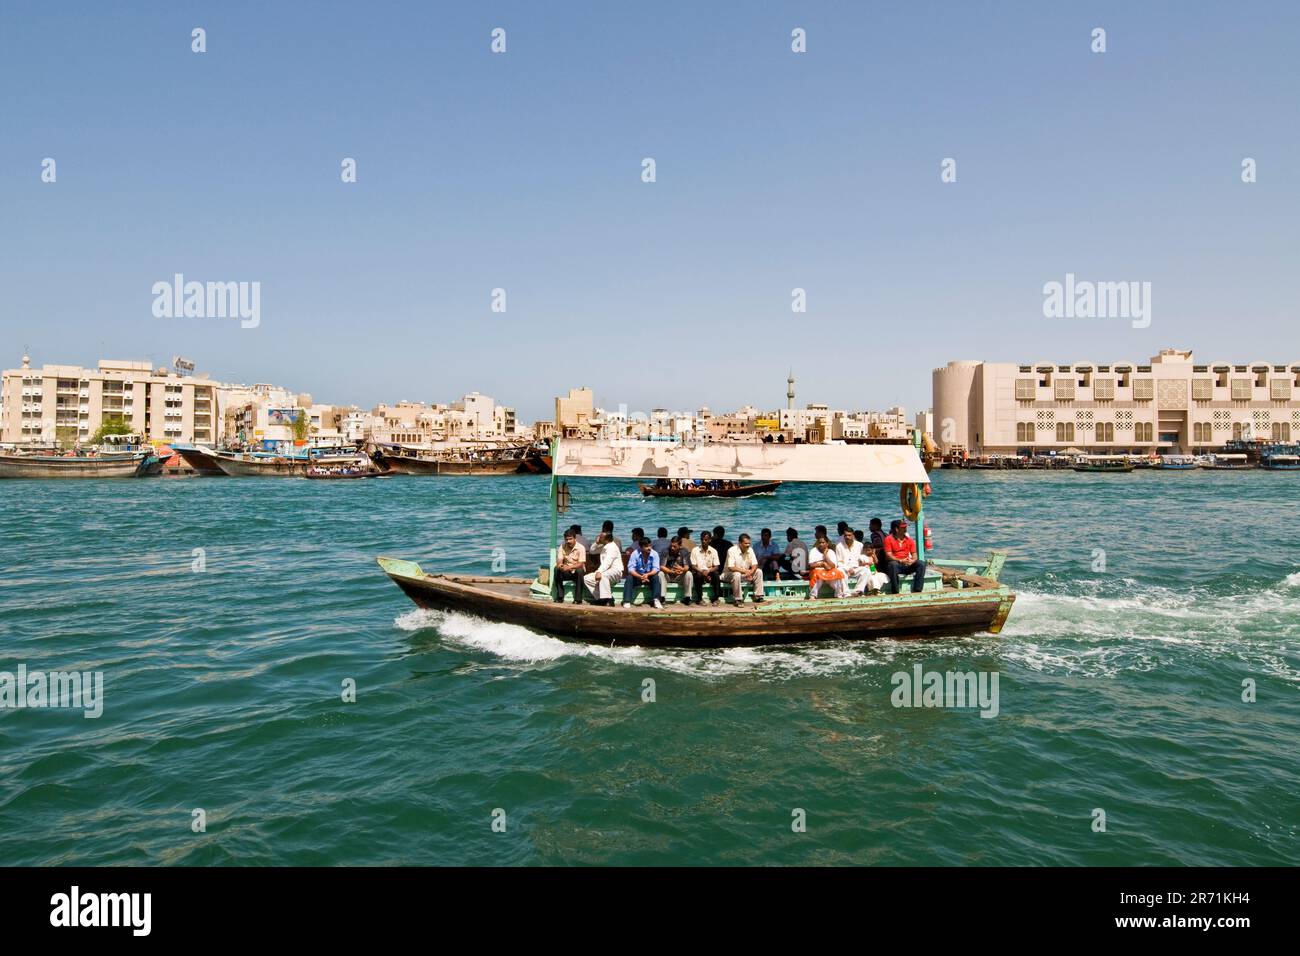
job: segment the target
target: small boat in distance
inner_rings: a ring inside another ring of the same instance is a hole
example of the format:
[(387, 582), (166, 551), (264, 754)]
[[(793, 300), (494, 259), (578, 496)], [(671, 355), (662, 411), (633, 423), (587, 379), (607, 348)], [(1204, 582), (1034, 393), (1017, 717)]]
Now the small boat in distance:
[(1077, 472), (1106, 473), (1127, 473), (1133, 471), (1135, 465), (1125, 456), (1114, 456), (1096, 455), (1094, 456), (1084, 456), (1075, 462), (1072, 469)]
[(1195, 470), (1198, 466), (1196, 458), (1190, 455), (1162, 455), (1158, 460), (1155, 467), (1162, 470)]
[(1284, 454), (1274, 454), (1261, 457), (1260, 467), (1267, 470), (1276, 471), (1285, 471), (1300, 470), (1300, 455)]
[(640, 489), (643, 496), (652, 497), (701, 498), (715, 497), (720, 498), (741, 498), (774, 493), (782, 481), (773, 481), (745, 484), (735, 481), (704, 481), (696, 485), (689, 480), (681, 481), (660, 479), (654, 485), (640, 484)]
[(1229, 454), (1211, 454), (1206, 461), (1201, 464), (1202, 468), (1210, 470), (1243, 470), (1251, 467), (1247, 455), (1236, 453)]

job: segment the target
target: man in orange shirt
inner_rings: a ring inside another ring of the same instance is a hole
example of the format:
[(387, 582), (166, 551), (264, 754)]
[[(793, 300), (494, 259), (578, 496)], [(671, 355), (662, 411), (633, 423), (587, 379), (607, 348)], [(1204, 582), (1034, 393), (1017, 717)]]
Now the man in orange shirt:
[(922, 560), (918, 560), (916, 543), (907, 533), (907, 522), (903, 520), (894, 520), (891, 524), (891, 532), (884, 540), (885, 562), (884, 570), (889, 579), (889, 591), (897, 595), (900, 591), (900, 577), (904, 574), (912, 574), (912, 593), (922, 592), (926, 570), (926, 563)]

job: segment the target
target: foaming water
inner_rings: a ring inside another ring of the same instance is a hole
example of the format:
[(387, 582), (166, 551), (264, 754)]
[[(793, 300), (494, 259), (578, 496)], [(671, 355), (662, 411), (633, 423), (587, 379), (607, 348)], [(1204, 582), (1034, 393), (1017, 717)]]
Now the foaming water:
[[(941, 472), (926, 508), (941, 559), (1003, 546), (1013, 554), (1004, 574), (1019, 596), (1002, 635), (694, 651), (568, 643), (519, 626), (415, 609), (374, 564), (376, 554), (408, 557), (433, 570), (495, 573), (503, 546), (507, 575), (531, 575), (546, 558), (546, 478), (422, 479), (345, 483), (247, 479), (0, 483), (0, 666), (103, 670), (106, 708), (98, 721), (63, 710), (0, 711), (0, 850), (11, 863), (840, 863), (1297, 864), (1300, 797), (1294, 742), (1300, 729), (1300, 546), (1289, 532), (1300, 487), (1269, 474), (1151, 473), (1131, 477)], [(724, 524), (731, 533), (893, 516), (891, 489), (788, 485), (776, 496), (745, 501), (647, 501), (622, 483), (573, 480), (574, 519), (591, 529), (607, 516), (626, 529)], [(922, 669), (997, 673), (1000, 712), (893, 707), (894, 674)], [(790, 840), (790, 807), (809, 810), (809, 833)], [(510, 835), (490, 833), (490, 808), (509, 809)], [(1093, 834), (1089, 812), (1106, 807), (1110, 833)], [(192, 808), (208, 810), (208, 833), (191, 832)]]

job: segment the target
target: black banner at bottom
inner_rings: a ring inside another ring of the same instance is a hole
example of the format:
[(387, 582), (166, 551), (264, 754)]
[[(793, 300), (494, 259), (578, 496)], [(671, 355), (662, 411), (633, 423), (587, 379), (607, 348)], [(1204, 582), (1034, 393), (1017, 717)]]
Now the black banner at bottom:
[(724, 936), (733, 941), (784, 934), (843, 928), (873, 935), (901, 927), (946, 946), (966, 931), (1047, 931), (1055, 941), (1103, 936), (1187, 940), (1192, 937), (1230, 944), (1256, 929), (1279, 931), (1286, 924), (1280, 911), (1294, 873), (1286, 870), (1230, 869), (545, 869), (80, 869), (0, 869), (0, 914), (8, 940), (36, 935), (54, 938), (76, 934), (82, 943), (103, 940), (225, 941), (364, 942), (456, 931), (456, 937), (486, 929), (494, 945), (514, 931), (536, 940), (539, 930), (575, 934), (663, 931), (677, 925), (698, 937)]

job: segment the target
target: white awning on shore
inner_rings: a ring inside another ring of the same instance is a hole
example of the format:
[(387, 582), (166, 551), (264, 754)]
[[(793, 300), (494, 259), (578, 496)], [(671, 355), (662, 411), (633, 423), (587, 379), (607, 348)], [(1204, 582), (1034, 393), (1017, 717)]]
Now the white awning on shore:
[(553, 464), (554, 474), (561, 476), (637, 479), (719, 479), (751, 482), (778, 481), (873, 483), (925, 483), (929, 478), (918, 454), (911, 445), (872, 445), (756, 443), (752, 444), (711, 443), (692, 446), (660, 441), (561, 439)]

